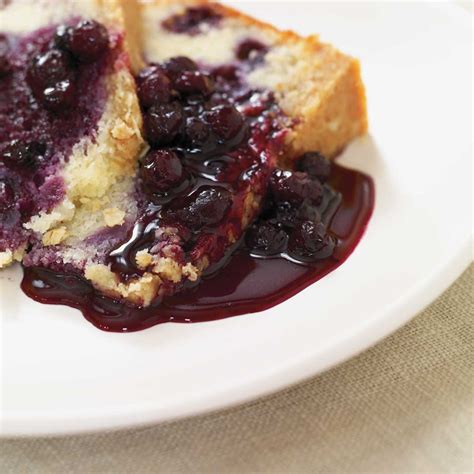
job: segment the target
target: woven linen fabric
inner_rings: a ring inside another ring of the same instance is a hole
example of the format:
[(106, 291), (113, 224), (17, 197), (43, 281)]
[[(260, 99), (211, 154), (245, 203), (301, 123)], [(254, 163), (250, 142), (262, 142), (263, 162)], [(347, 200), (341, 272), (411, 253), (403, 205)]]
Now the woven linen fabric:
[(473, 367), (473, 264), (458, 281), (440, 298), (405, 327), (363, 354), (311, 380), (264, 399), (222, 412), (148, 428), (111, 433), (59, 438), (5, 440), (1, 443), (0, 470), (5, 473), (259, 473), (473, 473), (472, 454), (473, 396), (472, 391)]

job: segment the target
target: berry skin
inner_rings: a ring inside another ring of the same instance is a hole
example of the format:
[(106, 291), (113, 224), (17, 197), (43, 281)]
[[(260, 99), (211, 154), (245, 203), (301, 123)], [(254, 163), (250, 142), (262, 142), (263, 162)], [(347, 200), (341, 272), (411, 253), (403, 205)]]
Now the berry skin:
[(297, 170), (306, 172), (310, 177), (318, 180), (324, 183), (329, 177), (331, 173), (331, 162), (318, 152), (307, 152), (298, 159), (296, 163)]
[(192, 201), (180, 209), (168, 211), (168, 216), (173, 217), (192, 230), (196, 231), (204, 227), (217, 225), (221, 222), (231, 205), (232, 204), (231, 195), (228, 191), (222, 188), (203, 188), (192, 196)]
[(205, 119), (210, 125), (215, 134), (224, 140), (228, 140), (237, 135), (244, 125), (244, 119), (241, 113), (232, 105), (219, 105), (205, 113)]
[(327, 233), (326, 227), (321, 223), (315, 223), (311, 221), (303, 221), (299, 226), (295, 227), (290, 236), (288, 248), (291, 256), (305, 260), (314, 260), (326, 258), (333, 254), (336, 243), (335, 239)]
[(274, 255), (283, 252), (286, 248), (288, 240), (288, 236), (285, 231), (267, 222), (261, 222), (251, 227), (247, 233), (246, 238), (247, 246), (253, 251), (267, 255)]
[(93, 20), (84, 20), (79, 22), (76, 26), (69, 28), (62, 28), (56, 33), (55, 42), (65, 50), (70, 52), (78, 61), (85, 63), (91, 63), (97, 60), (108, 50), (109, 42), (109, 37), (107, 29), (101, 24)]
[(10, 48), (6, 37), (4, 34), (0, 34), (0, 79), (5, 76), (11, 72), (11, 65), (8, 55), (9, 57)]
[(0, 179), (0, 211), (4, 212), (13, 207), (15, 195), (12, 187), (6, 180)]
[(212, 73), (215, 78), (220, 78), (224, 79), (228, 81), (236, 81), (238, 78), (238, 70), (236, 66), (234, 65), (224, 65), (216, 67), (212, 71)]
[(208, 96), (214, 91), (214, 84), (212, 79), (210, 76), (199, 71), (185, 71), (175, 79), (174, 88), (183, 95), (199, 95)]
[(150, 191), (160, 193), (164, 193), (168, 191), (174, 186), (178, 185), (183, 180), (183, 167), (181, 162), (176, 153), (168, 150), (150, 150), (145, 157), (142, 164), (141, 172), (141, 176), (145, 184)]
[(76, 98), (76, 88), (74, 82), (68, 80), (64, 80), (51, 87), (46, 88), (43, 92), (41, 99), (41, 101), (45, 108), (54, 112), (59, 112), (70, 108), (74, 105)]
[(151, 107), (144, 117), (144, 126), (146, 135), (149, 142), (154, 146), (160, 146), (169, 144), (173, 142), (180, 132), (184, 122), (184, 115), (183, 110), (180, 104), (176, 102), (173, 102), (169, 104), (158, 105)]
[(46, 151), (46, 145), (36, 142), (22, 142), (18, 140), (13, 140), (2, 153), (2, 161), (10, 168), (18, 169), (19, 168), (33, 168), (37, 163), (38, 159), (44, 155)]
[(186, 71), (197, 71), (198, 67), (196, 63), (188, 57), (182, 56), (178, 56), (169, 59), (165, 62), (163, 66), (166, 72), (172, 81), (176, 80), (179, 75)]
[(204, 144), (208, 139), (210, 134), (209, 125), (198, 117), (189, 117), (186, 121), (186, 135), (193, 145), (199, 146)]
[(276, 170), (273, 174), (270, 180), (270, 187), (274, 197), (277, 202), (288, 202), (294, 205), (297, 205), (308, 199), (314, 202), (318, 202), (322, 199), (323, 189), (321, 183), (316, 180), (311, 180), (307, 174), (302, 172), (295, 172), (279, 170)]
[(146, 109), (155, 105), (169, 103), (172, 96), (171, 82), (163, 70), (157, 67), (149, 68), (145, 70), (139, 75), (137, 91), (141, 106)]
[(204, 6), (202, 7), (190, 7), (182, 14), (174, 15), (164, 21), (162, 24), (164, 28), (175, 33), (180, 33), (195, 34), (199, 32), (200, 25), (205, 23), (208, 24), (215, 24), (222, 17), (211, 8)]
[(248, 39), (243, 41), (237, 46), (236, 55), (239, 60), (248, 60), (258, 56), (263, 56), (263, 54), (267, 52), (267, 48), (264, 44), (257, 40), (252, 39)]
[(33, 60), (27, 72), (27, 81), (35, 94), (41, 94), (46, 88), (55, 86), (59, 82), (73, 79), (74, 75), (73, 65), (68, 54), (62, 51), (53, 49), (41, 55), (36, 56)]

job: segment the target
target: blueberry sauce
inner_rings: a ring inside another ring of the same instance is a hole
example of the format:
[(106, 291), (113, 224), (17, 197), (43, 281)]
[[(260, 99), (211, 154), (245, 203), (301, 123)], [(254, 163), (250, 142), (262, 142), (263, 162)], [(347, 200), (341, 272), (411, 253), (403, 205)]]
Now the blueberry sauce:
[(163, 322), (178, 322), (183, 323), (208, 321), (265, 310), (286, 300), (334, 270), (347, 259), (360, 241), (372, 213), (374, 202), (374, 187), (371, 178), (361, 173), (335, 165), (330, 181), (331, 186), (340, 192), (341, 200), (336, 210), (332, 210), (325, 218), (330, 219), (329, 231), (337, 238), (337, 245), (331, 257), (307, 264), (295, 263), (279, 255), (261, 258), (251, 253), (243, 242), (229, 257), (214, 268), (210, 268), (200, 285), (186, 289), (178, 295), (165, 298), (159, 305), (141, 309), (104, 297), (82, 278), (38, 268), (26, 268), (22, 288), (27, 295), (41, 303), (68, 305), (81, 310), (86, 319), (102, 330), (120, 332), (141, 330)]
[[(26, 267), (21, 289), (28, 295), (41, 303), (64, 304), (80, 309), (86, 318), (100, 329), (118, 332), (137, 331), (163, 322), (201, 322), (263, 310), (285, 300), (339, 266), (352, 252), (362, 236), (373, 209), (374, 189), (372, 180), (365, 175), (333, 164), (317, 152), (309, 152), (294, 161), (294, 169), (279, 169), (278, 164), (291, 122), (281, 110), (271, 92), (250, 88), (245, 81), (245, 72), (259, 65), (255, 55), (265, 54), (265, 47), (249, 39), (236, 49), (236, 64), (223, 65), (213, 69), (198, 65), (188, 58), (175, 57), (162, 64), (151, 64), (137, 76), (137, 88), (144, 119), (144, 129), (150, 148), (141, 160), (137, 178), (137, 194), (141, 213), (127, 236), (103, 260), (123, 283), (132, 282), (152, 269), (139, 267), (137, 254), (144, 250), (153, 256), (172, 258), (178, 265), (204, 269), (199, 281), (161, 279), (159, 296), (146, 308), (113, 299), (96, 290), (80, 275), (54, 268)], [(5, 188), (3, 192), (5, 202), (12, 191)]]

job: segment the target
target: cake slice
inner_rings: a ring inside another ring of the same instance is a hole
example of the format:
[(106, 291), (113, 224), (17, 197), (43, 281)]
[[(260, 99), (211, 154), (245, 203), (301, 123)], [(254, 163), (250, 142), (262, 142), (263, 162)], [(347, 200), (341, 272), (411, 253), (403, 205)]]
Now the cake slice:
[(100, 290), (112, 296), (146, 306), (198, 283), (202, 277), (219, 269), (240, 242), (246, 230), (261, 211), (270, 180), (291, 209), (304, 206), (305, 198), (318, 203), (324, 192), (321, 182), (304, 173), (274, 172), (277, 166), (282, 167), (311, 149), (320, 153), (312, 155), (313, 164), (325, 163), (320, 154), (333, 158), (353, 138), (364, 133), (367, 127), (364, 90), (357, 61), (318, 41), (316, 37), (302, 38), (293, 33), (280, 31), (221, 5), (199, 1), (158, 0), (142, 3), (142, 27), (140, 31), (145, 58), (151, 65), (140, 73), (137, 80), (146, 137), (152, 149), (142, 158), (138, 182), (139, 218), (128, 238), (103, 261), (88, 266), (84, 275)]
[(60, 1), (11, 0), (0, 6), (0, 268), (22, 258), (26, 264), (79, 270), (114, 242), (88, 242), (89, 238), (101, 232), (119, 233), (125, 221), (132, 222), (136, 216), (136, 206), (133, 196), (137, 158), (144, 145), (141, 132), (142, 122), (132, 71), (140, 68), (141, 61), (134, 35), (126, 35), (127, 24), (137, 24), (132, 18), (134, 0), (70, 0)]
[(284, 154), (285, 158), (296, 157), (309, 150), (316, 150), (329, 158), (334, 157), (354, 138), (365, 133), (367, 129), (365, 92), (361, 78), (359, 61), (340, 52), (330, 45), (320, 42), (317, 36), (302, 37), (290, 31), (282, 31), (221, 4), (200, 0), (155, 0), (142, 2), (142, 39), (144, 43), (144, 54), (147, 61), (162, 62), (173, 56), (186, 56), (205, 66), (238, 65), (241, 75), (250, 88), (271, 91), (282, 111), (294, 122), (287, 134)]

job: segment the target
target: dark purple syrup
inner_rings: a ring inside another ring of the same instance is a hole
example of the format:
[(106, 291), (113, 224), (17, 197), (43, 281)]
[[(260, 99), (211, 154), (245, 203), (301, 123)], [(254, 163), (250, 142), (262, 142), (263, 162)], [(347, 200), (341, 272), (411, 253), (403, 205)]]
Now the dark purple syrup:
[(62, 274), (39, 268), (26, 268), (21, 287), (25, 293), (38, 302), (52, 304), (63, 304), (79, 309), (90, 322), (102, 330), (118, 332), (127, 332), (140, 330), (165, 322), (203, 322), (265, 310), (286, 300), (335, 269), (347, 259), (360, 241), (372, 213), (374, 202), (374, 185), (372, 179), (365, 174), (335, 165), (328, 183), (342, 195), (338, 209), (331, 212), (329, 230), (337, 239), (337, 245), (331, 257), (307, 264), (294, 263), (283, 256), (260, 258), (251, 255), (243, 243), (227, 260), (219, 264), (220, 268), (211, 268), (198, 286), (186, 289), (178, 295), (165, 298), (159, 305), (141, 309), (105, 297), (93, 289), (89, 283), (80, 277)]

